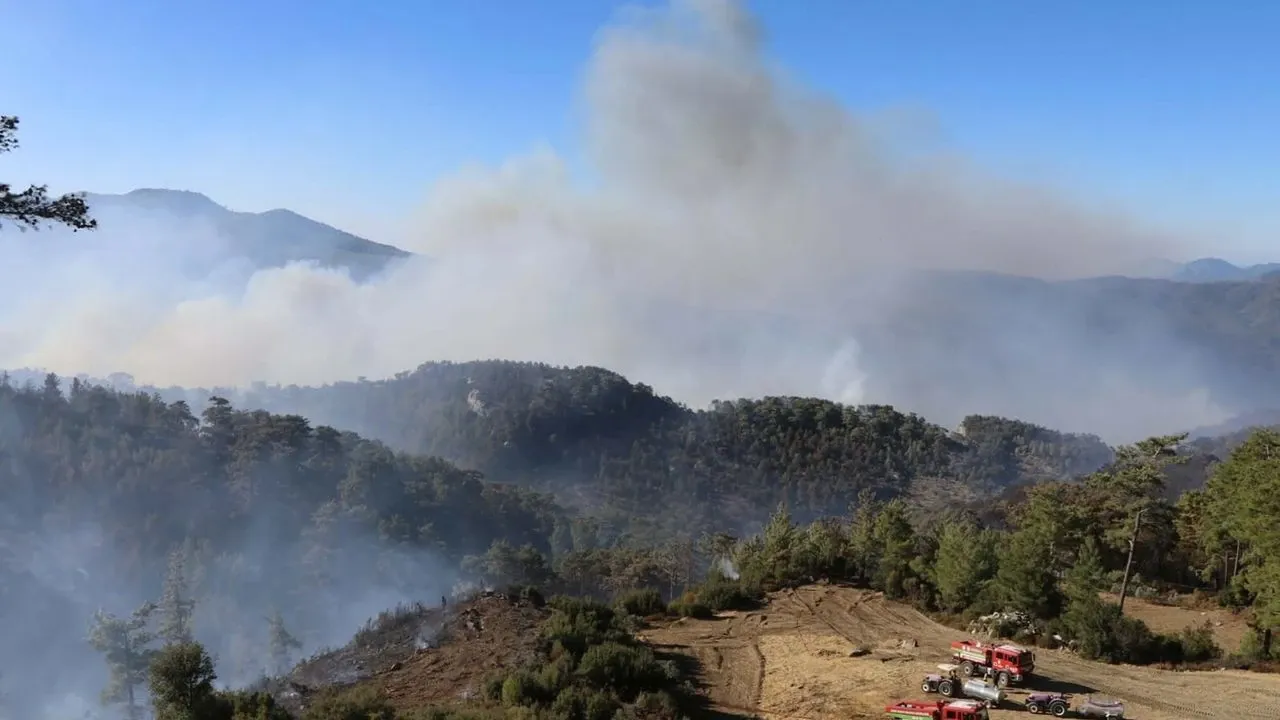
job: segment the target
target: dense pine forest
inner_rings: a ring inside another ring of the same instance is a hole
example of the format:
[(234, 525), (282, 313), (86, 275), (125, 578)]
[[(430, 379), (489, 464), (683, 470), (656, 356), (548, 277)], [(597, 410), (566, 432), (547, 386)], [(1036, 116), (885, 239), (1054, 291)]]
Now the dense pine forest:
[(342, 645), (362, 622), (399, 603), (465, 596), (470, 588), (520, 586), (695, 615), (754, 602), (766, 590), (826, 577), (869, 586), (933, 612), (964, 616), (1009, 609), (1027, 612), (1059, 633), (1083, 637), (1095, 657), (1119, 661), (1169, 659), (1173, 640), (1136, 632), (1095, 593), (1110, 590), (1147, 596), (1196, 590), (1249, 613), (1257, 629), (1248, 648), (1223, 648), (1209, 656), (1270, 657), (1270, 631), (1280, 622), (1279, 435), (1265, 430), (1215, 443), (1171, 436), (1120, 448), (1002, 418), (970, 417), (954, 432), (886, 406), (849, 407), (810, 398), (771, 398), (725, 402), (696, 413), (606, 370), (503, 362), (428, 365), (384, 383), (359, 382), (318, 389), (260, 389), (240, 402), (306, 410), (312, 418), (338, 418), (381, 442), (298, 415), (235, 407), (221, 396), (208, 397), (197, 415), (186, 402), (47, 376), (42, 383), (0, 382), (0, 627), (27, 654), (2, 669), (11, 714), (40, 718), (53, 698), (105, 687), (108, 707), (145, 707), (148, 652), (186, 650), (194, 666), (216, 657), (219, 681), (243, 687), (323, 647)]

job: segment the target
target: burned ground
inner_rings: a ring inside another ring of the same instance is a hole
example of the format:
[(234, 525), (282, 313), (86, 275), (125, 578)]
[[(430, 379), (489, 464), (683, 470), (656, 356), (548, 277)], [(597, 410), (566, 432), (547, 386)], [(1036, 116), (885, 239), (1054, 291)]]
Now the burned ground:
[(371, 684), (381, 688), (395, 707), (403, 709), (454, 702), (478, 695), (486, 678), (499, 671), (508, 670), (537, 659), (540, 625), (549, 611), (530, 601), (500, 593), (486, 593), (444, 609), (410, 604), (385, 613), (369, 623), (344, 647), (319, 654), (299, 664), (287, 676), (269, 681), (268, 688), (285, 707), (296, 712), (306, 705), (307, 699), (321, 689)]

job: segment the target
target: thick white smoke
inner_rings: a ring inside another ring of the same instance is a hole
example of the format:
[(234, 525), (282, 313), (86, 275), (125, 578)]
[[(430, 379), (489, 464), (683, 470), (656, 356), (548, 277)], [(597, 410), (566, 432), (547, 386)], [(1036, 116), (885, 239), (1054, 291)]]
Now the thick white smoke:
[[(131, 229), (138, 247), (164, 246), (170, 253), (135, 253), (127, 282), (108, 283), (83, 266), (73, 278), (65, 268), (30, 267), (46, 293), (18, 298), (25, 319), (0, 336), (0, 364), (96, 374), (126, 371), (145, 383), (214, 386), (262, 381), (305, 384), (393, 374), (427, 360), (493, 357), (608, 366), (695, 405), (720, 397), (782, 393), (901, 403), (922, 411), (952, 412), (954, 407), (911, 406), (937, 393), (893, 396), (861, 362), (854, 328), (910, 301), (897, 273), (910, 269), (981, 269), (1049, 277), (1096, 275), (1175, 252), (1168, 238), (1155, 237), (1122, 218), (1089, 211), (1043, 189), (1000, 181), (952, 156), (886, 143), (870, 122), (781, 74), (765, 55), (764, 33), (733, 0), (690, 0), (659, 11), (632, 12), (600, 35), (582, 87), (588, 113), (584, 142), (598, 178), (588, 190), (575, 187), (561, 159), (542, 150), (491, 171), (463, 173), (432, 188), (417, 224), (417, 256), (376, 281), (360, 285), (341, 273), (301, 265), (256, 272), (242, 293), (235, 284), (173, 284), (181, 260), (171, 250), (193, 244), (146, 236), (145, 228)], [(1097, 402), (1076, 416), (1040, 412), (1038, 421), (1079, 420), (1101, 415)], [(1201, 423), (1205, 408), (1176, 397), (1172, 404)], [(947, 383), (946, 378), (920, 377), (918, 384)], [(1107, 405), (1124, 400), (1108, 391)]]

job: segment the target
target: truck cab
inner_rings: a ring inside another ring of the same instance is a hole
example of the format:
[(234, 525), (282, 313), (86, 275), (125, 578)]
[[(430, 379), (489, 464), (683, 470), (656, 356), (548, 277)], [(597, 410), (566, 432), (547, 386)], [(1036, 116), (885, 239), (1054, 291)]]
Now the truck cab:
[(1013, 644), (990, 644), (972, 640), (952, 642), (953, 659), (960, 664), (962, 676), (967, 677), (982, 674), (995, 677), (997, 685), (1002, 688), (1011, 683), (1022, 683), (1035, 669), (1035, 654), (1029, 649)]

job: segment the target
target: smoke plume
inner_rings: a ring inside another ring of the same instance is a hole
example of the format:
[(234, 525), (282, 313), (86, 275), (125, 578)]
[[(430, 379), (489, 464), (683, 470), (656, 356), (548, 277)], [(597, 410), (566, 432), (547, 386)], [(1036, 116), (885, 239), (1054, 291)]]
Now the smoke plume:
[[(1205, 363), (1186, 354), (1157, 320), (1132, 318), (1146, 335), (1102, 343), (1079, 309), (1058, 302), (1059, 285), (1035, 283), (1033, 307), (1007, 308), (1000, 297), (970, 307), (933, 283), (967, 284), (965, 276), (920, 275), (922, 271), (988, 271), (1053, 280), (1113, 273), (1177, 251), (1177, 242), (1126, 218), (1091, 209), (1047, 188), (1004, 180), (941, 148), (894, 138), (874, 115), (860, 116), (774, 67), (762, 27), (732, 0), (688, 0), (660, 10), (631, 11), (600, 33), (581, 88), (587, 112), (583, 141), (593, 173), (592, 183), (576, 182), (559, 156), (545, 148), (492, 169), (462, 172), (431, 189), (415, 222), (414, 257), (363, 284), (341, 272), (300, 264), (248, 273), (235, 266), (195, 283), (180, 272), (188, 258), (174, 248), (207, 248), (219, 241), (196, 227), (187, 238), (157, 238), (141, 225), (113, 234), (115, 264), (34, 261), (29, 236), (4, 237), (6, 257), (27, 258), (0, 348), (0, 365), (102, 375), (121, 370), (156, 385), (227, 386), (259, 381), (305, 384), (394, 374), (425, 361), (494, 357), (606, 366), (697, 406), (716, 398), (769, 394), (822, 395), (846, 401), (889, 402), (948, 423), (970, 412), (993, 412), (1116, 437), (1209, 422), (1222, 415), (1201, 384)], [(959, 341), (939, 335), (949, 316), (927, 320), (935, 295), (946, 314), (969, 311), (974, 331)], [(981, 315), (991, 308), (1010, 311), (1021, 324), (1009, 327)], [(1179, 358), (1152, 376), (1146, 355)]]

